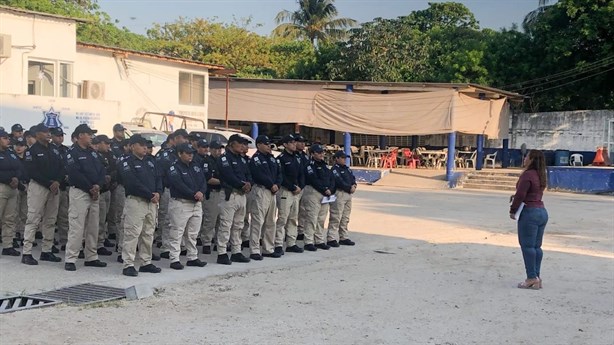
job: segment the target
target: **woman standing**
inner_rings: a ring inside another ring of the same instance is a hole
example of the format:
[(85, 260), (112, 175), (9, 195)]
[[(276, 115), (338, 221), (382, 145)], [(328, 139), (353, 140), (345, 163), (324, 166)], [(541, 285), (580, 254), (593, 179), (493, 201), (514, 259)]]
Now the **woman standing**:
[(515, 215), (522, 203), (525, 203), (518, 220), (518, 237), (523, 256), (527, 278), (524, 282), (518, 284), (518, 288), (529, 289), (540, 289), (542, 286), (540, 275), (540, 269), (543, 253), (541, 248), (544, 230), (548, 220), (548, 214), (542, 201), (543, 193), (547, 185), (547, 176), (545, 160), (543, 153), (537, 150), (531, 150), (524, 160), (523, 165), (525, 169), (517, 182), (516, 191), (510, 209), (510, 218), (516, 219)]

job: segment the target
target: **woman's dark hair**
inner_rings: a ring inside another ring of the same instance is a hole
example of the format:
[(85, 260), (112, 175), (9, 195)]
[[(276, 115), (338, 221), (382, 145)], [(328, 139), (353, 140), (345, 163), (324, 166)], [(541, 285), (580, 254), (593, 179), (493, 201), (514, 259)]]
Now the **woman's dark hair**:
[(539, 177), (541, 190), (545, 190), (547, 186), (547, 172), (546, 168), (545, 157), (542, 151), (536, 150), (530, 150), (529, 155), (528, 155), (531, 162), (526, 168), (526, 170), (536, 170)]

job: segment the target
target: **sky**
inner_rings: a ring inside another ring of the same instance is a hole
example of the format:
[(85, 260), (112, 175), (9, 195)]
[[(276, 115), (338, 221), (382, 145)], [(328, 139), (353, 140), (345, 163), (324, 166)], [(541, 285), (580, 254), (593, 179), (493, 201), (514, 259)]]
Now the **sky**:
[[(274, 19), (277, 13), (282, 10), (294, 11), (297, 7), (296, 0), (99, 0), (98, 3), (103, 11), (107, 12), (113, 19), (119, 20), (118, 26), (124, 26), (136, 33), (145, 34), (147, 29), (154, 23), (165, 23), (172, 22), (179, 17), (196, 18), (215, 18), (219, 21), (228, 23), (245, 18), (252, 17), (252, 25), (251, 30), (263, 35), (268, 35), (276, 26)], [(481, 27), (495, 29), (508, 28), (514, 23), (520, 24), (527, 13), (537, 8), (538, 0), (455, 0), (464, 4), (473, 12)], [(415, 10), (421, 10), (428, 7), (428, 2), (443, 2), (435, 0), (336, 0), (335, 4), (341, 17), (347, 17), (355, 19), (360, 22), (368, 22), (377, 17), (390, 18), (406, 15)]]

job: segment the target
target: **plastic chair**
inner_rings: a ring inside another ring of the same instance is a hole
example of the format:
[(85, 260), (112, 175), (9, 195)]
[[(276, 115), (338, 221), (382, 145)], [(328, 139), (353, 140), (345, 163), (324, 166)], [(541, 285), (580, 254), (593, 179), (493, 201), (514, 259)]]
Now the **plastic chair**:
[(372, 151), (368, 151), (367, 167), (371, 167), (375, 168), (379, 167), (380, 163), (380, 156), (376, 154)]
[(477, 151), (473, 151), (473, 152), (469, 158), (465, 160), (466, 168), (469, 168), (469, 163), (471, 163), (472, 168), (475, 168), (476, 166), (477, 155)]
[(393, 168), (397, 167), (397, 158), (398, 152), (397, 150), (393, 150), (393, 151), (388, 153), (383, 156), (382, 161), (382, 168)]
[(457, 150), (455, 153), (455, 166), (461, 168), (465, 168), (465, 161), (463, 157), (462, 158)]
[(484, 162), (484, 166), (487, 166), (488, 164), (488, 162), (492, 162), (492, 168), (495, 169), (495, 161), (497, 154), (497, 152), (494, 152), (496, 153), (486, 155)]
[(410, 168), (415, 169), (420, 163), (420, 159), (416, 158), (413, 154), (412, 152), (409, 148), (406, 148), (402, 149), (402, 156), (404, 160), (405, 166), (406, 168)]
[(583, 166), (583, 155), (581, 154), (572, 154), (570, 157), (569, 164), (572, 166)]
[(361, 155), (360, 150), (355, 146), (351, 146), (352, 160), (354, 164), (359, 165), (363, 165), (363, 155)]

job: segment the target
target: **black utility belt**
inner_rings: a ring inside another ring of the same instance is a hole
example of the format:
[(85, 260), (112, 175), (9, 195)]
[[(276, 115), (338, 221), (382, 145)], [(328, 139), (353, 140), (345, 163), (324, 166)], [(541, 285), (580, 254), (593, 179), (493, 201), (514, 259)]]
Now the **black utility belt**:
[(146, 202), (151, 202), (151, 200), (143, 197), (141, 196), (131, 195), (127, 195), (127, 198), (130, 198)]
[(180, 198), (176, 197), (174, 197), (170, 198), (177, 201), (186, 202), (197, 203), (197, 201), (193, 199)]

